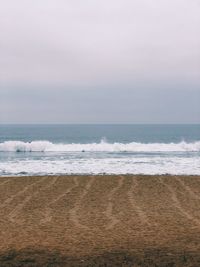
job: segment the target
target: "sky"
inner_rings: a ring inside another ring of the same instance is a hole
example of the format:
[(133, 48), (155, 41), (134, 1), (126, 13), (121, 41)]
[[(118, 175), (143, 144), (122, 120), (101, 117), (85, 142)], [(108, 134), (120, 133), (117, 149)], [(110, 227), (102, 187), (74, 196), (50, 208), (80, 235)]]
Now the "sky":
[(0, 0), (0, 123), (200, 123), (200, 0), (83, 0)]

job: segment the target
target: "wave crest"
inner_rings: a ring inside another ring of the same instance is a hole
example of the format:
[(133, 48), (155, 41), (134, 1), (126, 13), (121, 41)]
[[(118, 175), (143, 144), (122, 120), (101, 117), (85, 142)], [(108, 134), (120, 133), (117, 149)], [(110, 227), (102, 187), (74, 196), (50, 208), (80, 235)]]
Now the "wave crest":
[(141, 143), (137, 142), (125, 143), (109, 143), (104, 140), (100, 141), (102, 142), (96, 143), (92, 143), (84, 144), (78, 143), (64, 144), (60, 143), (56, 144), (48, 141), (34, 141), (30, 142), (14, 141), (7, 141), (0, 144), (0, 151), (3, 152), (186, 152), (200, 152), (200, 141), (192, 142), (193, 143), (188, 143), (184, 141), (177, 143)]

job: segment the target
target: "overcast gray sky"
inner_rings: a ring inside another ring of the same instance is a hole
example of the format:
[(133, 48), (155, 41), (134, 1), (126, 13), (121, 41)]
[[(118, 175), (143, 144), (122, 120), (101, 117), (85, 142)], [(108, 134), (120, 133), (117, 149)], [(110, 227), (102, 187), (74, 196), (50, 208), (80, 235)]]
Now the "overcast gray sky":
[(71, 0), (0, 0), (0, 123), (200, 123), (200, 0)]

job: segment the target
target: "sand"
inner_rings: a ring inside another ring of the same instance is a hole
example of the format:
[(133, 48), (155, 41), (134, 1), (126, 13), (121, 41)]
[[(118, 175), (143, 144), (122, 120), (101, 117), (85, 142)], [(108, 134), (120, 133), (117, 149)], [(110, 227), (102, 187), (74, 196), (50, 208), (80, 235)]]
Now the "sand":
[(82, 176), (4, 177), (0, 177), (0, 266), (21, 266), (60, 266), (146, 266), (169, 267), (176, 266), (181, 267), (185, 266), (200, 267), (200, 176), (132, 176), (128, 175), (114, 176)]

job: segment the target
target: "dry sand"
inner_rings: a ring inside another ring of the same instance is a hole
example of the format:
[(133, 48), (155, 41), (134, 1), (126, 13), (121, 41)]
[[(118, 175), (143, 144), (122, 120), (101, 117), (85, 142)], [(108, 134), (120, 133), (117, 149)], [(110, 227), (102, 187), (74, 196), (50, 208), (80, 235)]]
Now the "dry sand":
[(24, 266), (56, 266), (145, 266), (170, 267), (175, 266), (182, 267), (187, 266), (200, 267), (200, 176), (105, 176), (86, 176), (18, 177), (0, 178), (0, 267), (9, 266), (19, 267)]

